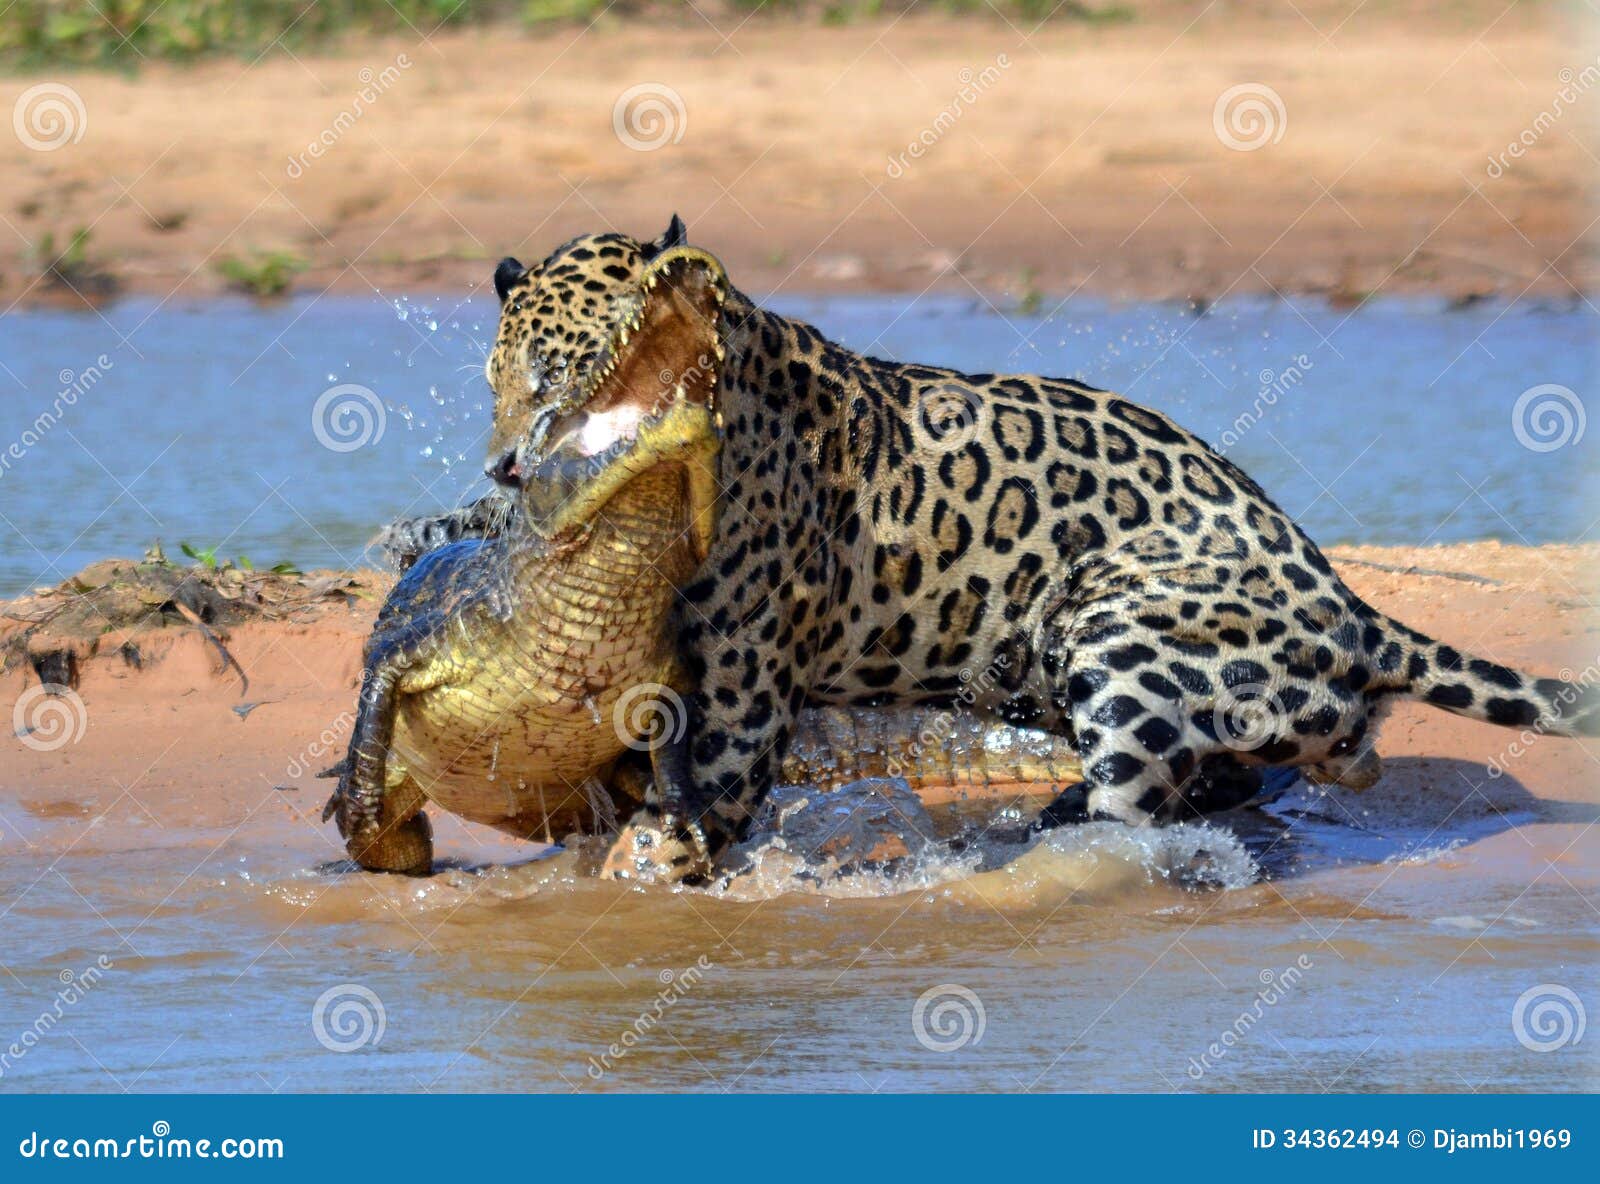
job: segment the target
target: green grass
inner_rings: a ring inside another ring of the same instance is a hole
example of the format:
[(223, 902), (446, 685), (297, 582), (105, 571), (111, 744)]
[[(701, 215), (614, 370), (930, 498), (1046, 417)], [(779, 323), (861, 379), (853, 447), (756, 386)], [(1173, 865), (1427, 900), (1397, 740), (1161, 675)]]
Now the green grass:
[(327, 0), (310, 5), (298, 0), (103, 0), (15, 0), (0, 20), (0, 56), (25, 65), (57, 64), (135, 66), (143, 59), (184, 59), (228, 53), (255, 56), (281, 36), (286, 47), (317, 46), (341, 32), (427, 34), (442, 24), (463, 23), (489, 15), (501, 17), (515, 12), (514, 3), (476, 3), (470, 0)]
[[(196, 547), (187, 542), (180, 542), (180, 548), (183, 554), (208, 571), (219, 572), (234, 570), (253, 573), (257, 568), (248, 557), (242, 554), (231, 560), (219, 556), (215, 547), (205, 548)], [(267, 569), (271, 573), (285, 575), (303, 575), (302, 571), (292, 562), (282, 561)], [(169, 563), (157, 540), (153, 550), (146, 553), (146, 562), (157, 562), (164, 565)]]
[(292, 284), (294, 276), (307, 267), (307, 261), (288, 251), (274, 250), (254, 253), (248, 257), (231, 256), (221, 259), (217, 265), (219, 272), (235, 286), (259, 298), (265, 299), (284, 294)]
[(59, 242), (54, 231), (45, 231), (32, 246), (33, 263), (48, 281), (73, 289), (90, 301), (112, 295), (118, 286), (115, 278), (90, 251), (91, 236), (88, 227), (79, 227), (66, 236), (65, 243)]
[[(331, 49), (342, 34), (356, 37), (392, 34), (412, 41), (446, 26), (480, 26), (501, 22), (533, 27), (590, 22), (604, 14), (604, 25), (618, 25), (632, 20), (669, 21), (704, 30), (706, 25), (685, 0), (547, 0), (324, 0), (308, 6), (304, 0), (95, 0), (12, 0), (0, 18), (0, 62), (13, 66), (106, 66), (134, 70), (144, 60), (183, 60), (230, 54), (250, 59), (279, 45), (293, 51)], [(1122, 4), (1048, 0), (705, 0), (703, 0), (695, 4), (711, 21), (731, 27), (752, 13), (755, 19), (809, 19), (821, 24), (842, 24), (912, 7), (997, 20), (996, 11), (1030, 25), (1046, 19), (1096, 24), (1118, 23), (1134, 19), (1134, 10)]]

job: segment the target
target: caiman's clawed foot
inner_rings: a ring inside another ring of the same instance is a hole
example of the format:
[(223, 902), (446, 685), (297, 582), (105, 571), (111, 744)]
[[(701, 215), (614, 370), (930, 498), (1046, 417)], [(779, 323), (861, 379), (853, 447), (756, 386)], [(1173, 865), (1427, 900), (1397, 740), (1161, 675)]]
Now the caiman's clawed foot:
[(346, 849), (351, 858), (365, 870), (426, 877), (432, 873), (433, 854), (431, 825), (425, 813), (419, 811), (410, 817), (346, 839)]
[(468, 505), (438, 516), (398, 519), (385, 527), (368, 545), (376, 547), (387, 563), (400, 572), (406, 572), (422, 555), (465, 538), (493, 538), (504, 532), (516, 510), (515, 501), (499, 488)]

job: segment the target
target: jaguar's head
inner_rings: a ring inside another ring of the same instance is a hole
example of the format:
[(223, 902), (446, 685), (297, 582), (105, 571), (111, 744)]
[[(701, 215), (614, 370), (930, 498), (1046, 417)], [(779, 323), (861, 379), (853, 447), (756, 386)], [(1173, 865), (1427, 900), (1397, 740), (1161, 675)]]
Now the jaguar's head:
[(496, 481), (519, 489), (529, 525), (552, 543), (575, 535), (602, 513), (607, 502), (633, 479), (665, 463), (683, 466), (696, 551), (704, 555), (714, 524), (717, 456), (721, 437), (716, 397), (722, 362), (721, 311), (730, 287), (723, 267), (711, 254), (685, 245), (682, 223), (675, 217), (666, 234), (651, 244), (612, 234), (583, 237), (562, 247), (533, 269), (503, 260), (495, 275), (503, 313), (488, 371), (497, 406), (489, 472)]

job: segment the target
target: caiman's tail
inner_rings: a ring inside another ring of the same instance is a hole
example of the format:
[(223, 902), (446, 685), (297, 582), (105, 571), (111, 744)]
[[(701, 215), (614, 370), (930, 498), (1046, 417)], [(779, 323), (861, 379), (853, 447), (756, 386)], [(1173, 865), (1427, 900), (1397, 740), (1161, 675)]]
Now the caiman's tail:
[(1401, 648), (1400, 663), (1395, 675), (1399, 692), (1460, 715), (1510, 727), (1523, 728), (1558, 736), (1600, 736), (1600, 667), (1592, 667), (1576, 679), (1536, 677), (1460, 651), (1379, 614), (1386, 636)]

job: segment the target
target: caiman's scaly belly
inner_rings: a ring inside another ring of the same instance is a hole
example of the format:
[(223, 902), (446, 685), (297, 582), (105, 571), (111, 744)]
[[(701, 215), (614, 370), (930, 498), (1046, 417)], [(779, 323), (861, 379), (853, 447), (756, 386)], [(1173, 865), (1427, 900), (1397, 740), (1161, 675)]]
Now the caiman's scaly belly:
[(389, 780), (408, 777), (422, 796), (452, 813), (526, 837), (595, 829), (592, 786), (658, 716), (682, 711), (665, 623), (673, 606), (675, 584), (687, 578), (693, 567), (677, 489), (658, 487), (681, 479), (673, 472), (643, 478), (609, 505), (605, 521), (569, 552), (532, 556), (508, 584), (515, 605), (505, 620), (479, 605), (452, 622), (429, 656), (406, 672), (399, 685)]

